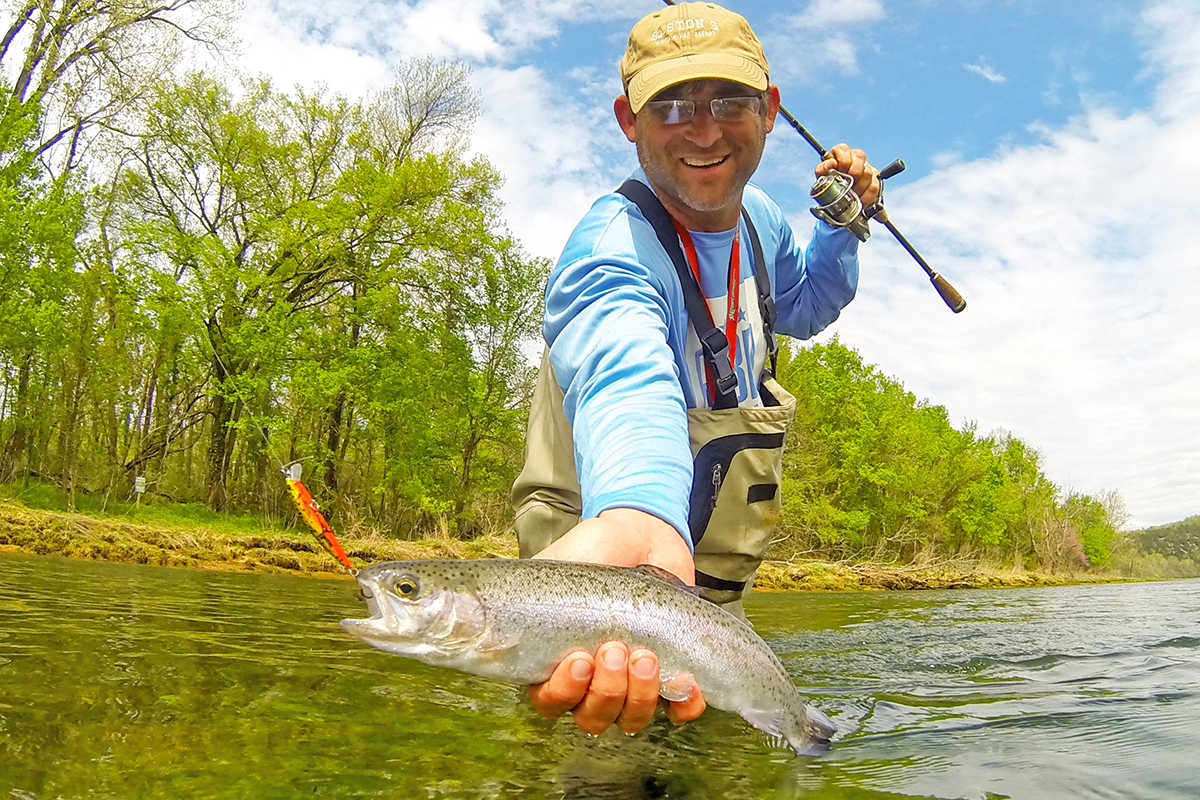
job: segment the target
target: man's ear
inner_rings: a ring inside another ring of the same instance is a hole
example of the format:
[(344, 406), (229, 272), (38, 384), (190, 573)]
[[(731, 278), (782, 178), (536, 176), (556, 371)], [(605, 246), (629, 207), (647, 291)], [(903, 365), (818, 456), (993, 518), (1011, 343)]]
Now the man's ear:
[(622, 94), (614, 100), (614, 112), (618, 122), (623, 132), (629, 141), (636, 142), (635, 119), (635, 115), (632, 109), (627, 95)]
[(776, 116), (781, 104), (781, 98), (778, 86), (774, 84), (770, 84), (768, 88), (768, 106), (766, 118), (766, 131), (770, 132), (773, 128)]

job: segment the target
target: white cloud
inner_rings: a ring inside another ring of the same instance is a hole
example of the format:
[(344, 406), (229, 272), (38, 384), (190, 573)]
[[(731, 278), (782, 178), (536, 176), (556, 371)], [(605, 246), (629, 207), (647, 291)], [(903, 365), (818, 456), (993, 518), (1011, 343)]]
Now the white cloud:
[(338, 93), (356, 97), (384, 86), (392, 79), (392, 65), (385, 57), (356, 48), (351, 44), (333, 44), (312, 33), (313, 20), (305, 18), (280, 16), (276, 10), (260, 4), (247, 4), (239, 26), (243, 44), (241, 56), (237, 61), (238, 68), (252, 75), (269, 75), (278, 87), (287, 90), (298, 84), (310, 88), (323, 84)]
[(830, 66), (845, 76), (859, 73), (857, 56), (863, 30), (871, 23), (877, 22), (886, 16), (881, 0), (812, 0), (802, 11), (786, 18), (781, 25), (764, 26), (759, 32), (767, 52), (773, 54), (771, 58), (772, 77), (778, 82), (779, 76), (785, 76), (792, 81), (813, 79), (825, 75)]
[(981, 58), (980, 63), (968, 64), (964, 63), (963, 67), (968, 71), (979, 75), (988, 81), (994, 83), (1004, 83), (1005, 77), (996, 71)]
[(812, 0), (805, 10), (793, 17), (792, 22), (794, 26), (819, 30), (827, 30), (832, 27), (875, 21), (884, 18), (884, 10), (881, 0)]
[(1134, 525), (1163, 523), (1196, 513), (1200, 494), (1200, 314), (1200, 255), (1192, 221), (1200, 214), (1200, 154), (1200, 13), (1184, 3), (1161, 3), (1146, 15), (1158, 44), (1152, 54), (1165, 75), (1155, 107), (1125, 118), (1097, 107), (1061, 130), (1043, 130), (1044, 143), (950, 166), (889, 196), (892, 219), (969, 301), (967, 309), (957, 317), (944, 308), (919, 269), (881, 230), (863, 252), (863, 292), (838, 326), (841, 335), (890, 374), (900, 376), (911, 391), (947, 406), (954, 420), (976, 419), (982, 432), (1001, 426), (1045, 452), (1047, 472), (1061, 485), (1089, 493), (1117, 488), (1125, 497)]
[(320, 4), (305, 0), (249, 0), (248, 13), (274, 19), (276, 25), (296, 30), (298, 37), (315, 44), (350, 48), (394, 61), (414, 56), (462, 59), (474, 63), (504, 63), (542, 41), (558, 37), (563, 24), (622, 18), (635, 19), (646, 11), (643, 3), (638, 0), (577, 0), (568, 4), (559, 0), (329, 0)]
[[(530, 253), (555, 259), (573, 227), (599, 194), (612, 190), (634, 164), (633, 146), (624, 139), (608, 106), (619, 90), (619, 81), (610, 89), (608, 104), (589, 101), (581, 103), (555, 90), (555, 83), (535, 67), (525, 66), (512, 70), (488, 68), (477, 71), (473, 79), (483, 88), (483, 108), (472, 143), (506, 176), (501, 195), (506, 205), (508, 223)], [(625, 152), (628, 167), (613, 171), (607, 164), (622, 161), (619, 152)], [(602, 82), (592, 93), (603, 93)]]

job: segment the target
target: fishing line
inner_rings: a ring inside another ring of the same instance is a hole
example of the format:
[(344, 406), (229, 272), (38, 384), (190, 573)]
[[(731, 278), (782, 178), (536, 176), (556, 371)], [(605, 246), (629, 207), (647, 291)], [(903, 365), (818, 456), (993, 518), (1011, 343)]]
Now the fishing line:
[[(920, 265), (947, 306), (956, 314), (965, 309), (967, 303), (946, 278), (935, 272), (915, 248), (891, 221), (883, 205), (883, 181), (903, 171), (906, 167), (902, 159), (897, 159), (879, 171), (880, 193), (877, 200), (865, 209), (852, 190), (853, 179), (844, 173), (834, 170), (818, 178), (809, 194), (819, 205), (810, 209), (815, 216), (832, 226), (846, 228), (863, 242), (870, 236), (868, 221), (874, 219), (883, 224), (907, 253)], [(794, 130), (824, 159), (829, 153), (808, 130), (781, 105), (778, 111)], [(678, 5), (674, 0), (662, 0), (668, 6)]]
[[(275, 460), (302, 518), (322, 548), (345, 567), (352, 576), (357, 576), (359, 571), (346, 553), (314, 498), (301, 479), (302, 470), (301, 459), (286, 463), (273, 453), (268, 427), (253, 410), (237, 381), (232, 382), (234, 399), (241, 404), (251, 426), (262, 438), (268, 458)], [(231, 373), (209, 337), (205, 336), (203, 340), (208, 344), (213, 358), (228, 377)], [(208, 326), (195, 309), (188, 310), (206, 331)]]

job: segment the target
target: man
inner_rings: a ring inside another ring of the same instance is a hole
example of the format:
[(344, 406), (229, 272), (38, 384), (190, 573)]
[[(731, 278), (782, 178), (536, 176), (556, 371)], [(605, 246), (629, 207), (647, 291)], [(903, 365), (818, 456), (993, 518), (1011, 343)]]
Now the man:
[[(665, 569), (735, 613), (766, 550), (779, 508), (783, 440), (796, 403), (773, 378), (774, 331), (805, 339), (832, 323), (857, 290), (857, 238), (818, 222), (807, 250), (798, 246), (778, 206), (750, 182), (781, 103), (759, 41), (743, 17), (711, 3), (683, 3), (652, 13), (634, 25), (620, 66), (625, 92), (613, 102), (617, 122), (636, 148), (641, 169), (619, 192), (600, 198), (574, 231), (548, 282), (544, 323), (547, 348), (531, 410), (526, 465), (513, 490), (522, 556)], [(631, 734), (648, 724), (659, 700), (658, 661), (652, 652), (609, 641), (594, 654), (575, 653), (562, 660), (549, 682), (529, 689), (534, 706), (549, 717), (572, 711), (580, 728), (596, 735), (614, 723)], [(835, 169), (847, 173), (865, 206), (877, 199), (880, 181), (862, 152), (840, 143), (816, 169), (818, 176)], [(705, 705), (696, 687), (686, 701), (672, 702), (666, 714), (677, 723), (697, 717)]]

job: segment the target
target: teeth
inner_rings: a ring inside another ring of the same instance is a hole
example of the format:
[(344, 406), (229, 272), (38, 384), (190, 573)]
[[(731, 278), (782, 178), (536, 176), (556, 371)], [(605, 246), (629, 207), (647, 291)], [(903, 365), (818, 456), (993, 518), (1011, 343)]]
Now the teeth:
[(714, 165), (720, 163), (725, 160), (725, 157), (721, 157), (717, 158), (703, 159), (687, 158), (683, 159), (684, 163), (689, 166), (696, 167), (705, 167)]

